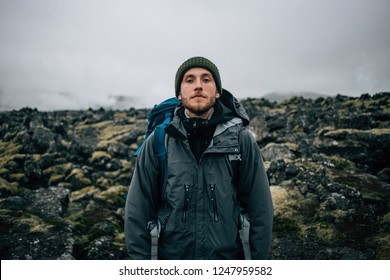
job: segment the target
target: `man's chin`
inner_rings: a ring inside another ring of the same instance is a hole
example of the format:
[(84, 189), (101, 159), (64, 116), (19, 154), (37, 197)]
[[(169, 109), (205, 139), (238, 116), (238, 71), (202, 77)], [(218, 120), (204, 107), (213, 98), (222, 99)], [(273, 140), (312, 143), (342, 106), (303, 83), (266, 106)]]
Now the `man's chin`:
[(198, 116), (201, 116), (209, 111), (212, 107), (208, 106), (194, 106), (187, 108), (190, 112)]

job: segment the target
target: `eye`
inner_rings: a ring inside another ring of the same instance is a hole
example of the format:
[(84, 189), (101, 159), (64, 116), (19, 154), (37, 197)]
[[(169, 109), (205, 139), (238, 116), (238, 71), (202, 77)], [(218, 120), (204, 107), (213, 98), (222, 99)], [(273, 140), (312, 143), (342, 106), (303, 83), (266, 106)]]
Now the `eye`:
[(211, 79), (207, 77), (205, 78), (203, 78), (203, 82), (207, 83), (211, 81)]
[(194, 81), (194, 79), (190, 78), (185, 79), (185, 82), (188, 83), (193, 83)]

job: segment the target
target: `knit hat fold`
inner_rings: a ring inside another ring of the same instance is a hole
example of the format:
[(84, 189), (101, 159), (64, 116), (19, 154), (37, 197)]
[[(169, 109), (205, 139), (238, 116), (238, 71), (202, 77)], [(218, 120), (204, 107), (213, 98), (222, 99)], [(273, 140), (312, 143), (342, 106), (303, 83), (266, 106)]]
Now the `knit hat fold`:
[(184, 76), (187, 71), (192, 68), (202, 68), (208, 70), (212, 75), (215, 81), (217, 89), (220, 94), (222, 94), (222, 89), (221, 80), (220, 76), (219, 71), (215, 64), (206, 58), (197, 56), (199, 57), (193, 57), (187, 60), (178, 68), (175, 79), (175, 91), (176, 97), (178, 97), (180, 92), (181, 83)]

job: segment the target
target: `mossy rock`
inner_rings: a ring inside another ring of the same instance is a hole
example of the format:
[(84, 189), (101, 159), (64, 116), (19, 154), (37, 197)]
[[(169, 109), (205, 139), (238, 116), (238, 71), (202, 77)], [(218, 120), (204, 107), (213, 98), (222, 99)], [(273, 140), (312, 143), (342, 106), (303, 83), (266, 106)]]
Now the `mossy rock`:
[(90, 163), (98, 163), (102, 164), (106, 163), (112, 159), (111, 155), (104, 151), (94, 151), (90, 159)]
[(297, 191), (293, 189), (287, 189), (287, 187), (275, 186), (271, 186), (271, 194), (273, 202), (274, 210), (274, 216), (281, 216), (285, 218), (291, 219), (295, 219), (298, 214), (299, 206), (299, 202), (305, 197)]
[(60, 174), (64, 176), (68, 175), (72, 170), (72, 163), (62, 163), (64, 164), (59, 164), (51, 166), (50, 167), (43, 170), (44, 177), (45, 176), (49, 176), (58, 174), (58, 175)]
[(26, 226), (30, 228), (29, 231), (31, 233), (45, 233), (49, 232), (50, 229), (56, 225), (54, 224), (50, 222), (50, 223), (46, 220), (44, 220), (37, 216), (32, 214), (27, 213), (26, 211), (23, 216), (19, 218), (18, 219), (19, 226), (24, 227)]
[(18, 144), (19, 143), (11, 142), (5, 142), (1, 140), (0, 141), (0, 167), (4, 167), (5, 164), (11, 159), (17, 155), (23, 150), (23, 146)]
[(342, 173), (344, 174), (333, 173), (334, 181), (355, 189), (359, 191), (364, 199), (367, 199), (381, 201), (390, 201), (390, 197), (389, 188), (388, 184), (381, 181), (378, 177), (368, 174), (364, 174)]
[(314, 194), (310, 193), (309, 193), (301, 199), (296, 201), (296, 209), (300, 210), (299, 211), (307, 213), (308, 215), (313, 214), (313, 216), (316, 212), (319, 206), (319, 203), (320, 201), (318, 196)]
[(95, 194), (95, 197), (103, 200), (114, 205), (124, 205), (125, 201), (125, 198), (124, 198), (127, 193), (128, 189), (121, 185), (117, 185), (119, 186), (113, 186), (108, 189), (107, 190), (100, 193)]
[(344, 140), (349, 139), (349, 138), (363, 141), (367, 139), (367, 136), (371, 135), (376, 136), (389, 136), (390, 134), (390, 129), (388, 128), (379, 128), (375, 129), (366, 130), (350, 129), (338, 129), (324, 133), (324, 136), (327, 137), (337, 140)]
[(277, 237), (284, 237), (286, 234), (291, 233), (297, 234), (301, 231), (300, 226), (298, 221), (294, 219), (286, 218), (280, 215), (274, 217), (273, 230), (273, 234)]
[(116, 122), (112, 121), (107, 121), (97, 124), (100, 131), (99, 138), (99, 139), (104, 140), (119, 140), (125, 135), (129, 133), (129, 131), (133, 131), (135, 127), (133, 124), (129, 125), (119, 125), (114, 123)]
[(335, 156), (331, 156), (332, 157), (329, 157), (330, 162), (334, 165), (334, 167), (340, 170), (353, 170), (357, 167), (355, 167), (355, 163), (347, 159), (340, 157)]
[(71, 195), (70, 201), (72, 202), (76, 202), (81, 200), (86, 199), (88, 200), (96, 194), (97, 194), (102, 191), (101, 190), (95, 186), (88, 186), (79, 190), (73, 191)]
[(376, 259), (381, 260), (389, 260), (390, 258), (390, 236), (389, 232), (384, 234), (380, 234), (376, 236), (372, 237), (368, 239), (368, 243), (374, 248), (376, 255)]
[(130, 146), (130, 148), (132, 151), (136, 151), (139, 147), (140, 146), (136, 143), (132, 143)]
[(17, 182), (21, 184), (27, 183), (25, 182), (27, 181), (24, 173), (14, 173), (9, 175), (9, 181), (13, 182)]
[(18, 183), (16, 182), (9, 182), (6, 180), (0, 177), (0, 197), (5, 196), (13, 195), (17, 195), (19, 193), (20, 189), (20, 187)]
[(49, 179), (48, 184), (50, 186), (54, 186), (65, 180), (65, 177), (67, 177), (63, 174), (52, 174)]
[(91, 185), (91, 180), (87, 177), (85, 176), (84, 171), (78, 168), (76, 168), (71, 171), (71, 173), (66, 177), (66, 181), (70, 182), (72, 185), (72, 189), (74, 190), (78, 190), (83, 188), (83, 187)]
[(10, 170), (6, 168), (0, 168), (0, 178), (4, 178), (8, 176), (10, 174)]
[(316, 233), (318, 238), (323, 241), (329, 244), (330, 243), (332, 243), (337, 237), (339, 233), (338, 232), (333, 225), (334, 224), (327, 223), (321, 222), (323, 223), (318, 223), (315, 225), (316, 229)]
[(122, 170), (125, 171), (129, 170), (133, 167), (133, 163), (132, 162), (125, 159), (121, 159), (120, 161), (122, 166)]
[(68, 215), (65, 219), (79, 235), (88, 234), (91, 230), (94, 225), (101, 222), (102, 220), (109, 219), (112, 215), (112, 211), (105, 206), (100, 202), (93, 199), (89, 199), (88, 201), (72, 201), (69, 206)]
[(48, 184), (50, 186), (54, 186), (62, 182), (66, 181), (66, 177), (72, 170), (72, 164), (70, 163), (65, 163), (61, 164), (58, 164), (50, 167), (43, 170), (43, 174), (45, 177), (49, 177)]
[(102, 150), (107, 150), (108, 146), (112, 143), (116, 143), (118, 141), (112, 140), (104, 140), (100, 141), (97, 145), (97, 149)]
[(110, 178), (102, 177), (96, 179), (96, 184), (98, 187), (103, 189), (107, 189), (114, 184), (114, 180)]

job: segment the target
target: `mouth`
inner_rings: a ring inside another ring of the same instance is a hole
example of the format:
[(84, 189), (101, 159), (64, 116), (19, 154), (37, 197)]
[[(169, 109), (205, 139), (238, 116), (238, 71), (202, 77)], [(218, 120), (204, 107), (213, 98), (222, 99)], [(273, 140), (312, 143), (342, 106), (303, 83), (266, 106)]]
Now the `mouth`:
[(206, 97), (202, 95), (196, 95), (191, 98), (193, 99), (203, 99)]

